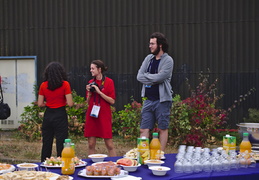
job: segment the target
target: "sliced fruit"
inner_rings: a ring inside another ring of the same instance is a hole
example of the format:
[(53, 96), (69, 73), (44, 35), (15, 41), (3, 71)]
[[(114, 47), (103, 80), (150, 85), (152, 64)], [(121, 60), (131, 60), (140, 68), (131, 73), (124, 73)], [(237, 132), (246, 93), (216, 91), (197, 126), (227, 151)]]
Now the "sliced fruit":
[(122, 159), (118, 159), (116, 163), (120, 165), (127, 166), (134, 166), (135, 162), (136, 161), (128, 158), (120, 158)]

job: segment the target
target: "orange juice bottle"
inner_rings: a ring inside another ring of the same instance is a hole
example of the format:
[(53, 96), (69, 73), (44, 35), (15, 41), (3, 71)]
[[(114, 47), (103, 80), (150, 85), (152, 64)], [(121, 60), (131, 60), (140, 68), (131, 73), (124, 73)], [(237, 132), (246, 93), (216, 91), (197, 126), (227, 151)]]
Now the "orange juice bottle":
[(63, 148), (61, 156), (62, 160), (62, 164), (61, 173), (64, 175), (70, 175), (74, 174), (75, 170), (75, 166), (74, 162), (75, 152), (73, 148), (71, 146), (71, 140), (69, 139), (65, 139), (64, 148)]
[(250, 142), (248, 136), (249, 138), (249, 133), (243, 133), (243, 139), (240, 145), (240, 152), (246, 152), (246, 150), (249, 154), (251, 152), (252, 146)]
[(151, 141), (150, 146), (149, 144), (150, 150), (150, 159), (153, 160), (160, 160), (161, 158), (161, 146), (160, 142), (158, 138), (158, 133), (154, 132), (156, 133), (153, 133), (153, 139)]

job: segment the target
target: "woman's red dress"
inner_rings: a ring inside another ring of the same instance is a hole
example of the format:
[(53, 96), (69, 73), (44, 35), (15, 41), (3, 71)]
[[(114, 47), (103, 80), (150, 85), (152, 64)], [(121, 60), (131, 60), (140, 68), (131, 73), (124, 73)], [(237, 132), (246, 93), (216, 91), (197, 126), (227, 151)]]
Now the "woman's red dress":
[[(111, 105), (106, 101), (98, 94), (95, 92), (93, 92), (91, 97), (89, 101), (89, 105), (86, 114), (86, 120), (84, 132), (84, 136), (87, 137), (111, 138), (112, 138), (112, 118)], [(103, 84), (103, 88), (101, 90), (104, 94), (114, 99), (115, 99), (115, 89), (113, 80), (107, 77), (106, 77)], [(94, 102), (96, 106), (97, 105), (99, 104), (100, 101), (100, 109), (98, 118), (92, 117), (90, 115)], [(99, 87), (101, 87), (102, 81), (103, 80), (95, 80)], [(90, 83), (94, 81), (94, 80), (93, 79), (88, 82)]]

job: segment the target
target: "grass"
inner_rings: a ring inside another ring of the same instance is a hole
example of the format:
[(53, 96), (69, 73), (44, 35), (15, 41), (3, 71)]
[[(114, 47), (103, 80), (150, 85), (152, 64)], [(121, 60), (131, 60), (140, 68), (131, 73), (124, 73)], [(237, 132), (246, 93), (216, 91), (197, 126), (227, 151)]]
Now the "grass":
[[(29, 142), (24, 139), (20, 138), (15, 131), (10, 132), (0, 131), (0, 163), (8, 163), (15, 164), (25, 162), (40, 162), (40, 158), (42, 142), (40, 141), (33, 142)], [(123, 138), (115, 137), (113, 139), (117, 154), (117, 156), (122, 156), (129, 150), (137, 147), (136, 141), (132, 141), (121, 139)], [(84, 159), (88, 158), (87, 142), (86, 138), (76, 139), (71, 138), (75, 145), (76, 156), (80, 158)], [(107, 150), (103, 140), (102, 139), (98, 139), (96, 147), (96, 153), (108, 154)], [(175, 153), (177, 152), (173, 147), (168, 146), (165, 153)], [(53, 149), (52, 156), (56, 157), (56, 152), (55, 141), (53, 144)]]

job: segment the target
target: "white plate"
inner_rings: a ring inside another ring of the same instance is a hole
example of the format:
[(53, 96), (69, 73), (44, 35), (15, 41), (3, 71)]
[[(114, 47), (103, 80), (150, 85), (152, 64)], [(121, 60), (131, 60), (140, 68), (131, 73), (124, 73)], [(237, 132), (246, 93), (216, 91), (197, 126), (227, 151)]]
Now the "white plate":
[(166, 158), (167, 157), (163, 156), (162, 155), (161, 160), (165, 160)]
[(78, 176), (80, 176), (90, 178), (106, 178), (119, 177), (123, 177), (128, 176), (128, 172), (123, 170), (120, 171), (120, 175), (112, 176), (100, 176), (86, 175), (86, 169), (84, 169), (78, 172)]
[(90, 158), (104, 158), (108, 157), (108, 155), (104, 154), (92, 154), (87, 156)]
[[(14, 174), (15, 176), (20, 175), (21, 175), (21, 173), (23, 174), (25, 172), (30, 172), (30, 174), (33, 173), (37, 173), (37, 174), (40, 173), (47, 173), (46, 176), (47, 174), (47, 179), (52, 180), (56, 180), (60, 175), (56, 173), (49, 172), (35, 171), (13, 171), (15, 172), (10, 172), (6, 173), (6, 174), (0, 175), (0, 179), (4, 179), (4, 178), (6, 175), (7, 174), (11, 174), (9, 175)], [(69, 176), (69, 180), (73, 180), (73, 177)], [(31, 178), (31, 176), (25, 176), (28, 178)], [(33, 174), (32, 176), (36, 176), (36, 174)]]
[(11, 172), (15, 170), (15, 166), (11, 165), (12, 166), (8, 169), (2, 170), (0, 170), (0, 174), (5, 174), (3, 173)]
[(20, 163), (22, 164), (17, 164), (17, 167), (23, 169), (33, 169), (38, 167), (38, 164), (32, 163)]
[[(57, 166), (58, 165), (54, 166), (56, 165), (52, 166), (54, 165), (48, 165), (41, 163), (40, 165), (41, 167), (52, 168), (61, 168), (62, 166), (61, 165)], [(82, 164), (80, 164), (75, 166), (76, 168), (79, 167), (83, 167), (87, 165), (87, 162), (83, 161), (80, 161), (84, 163)]]

